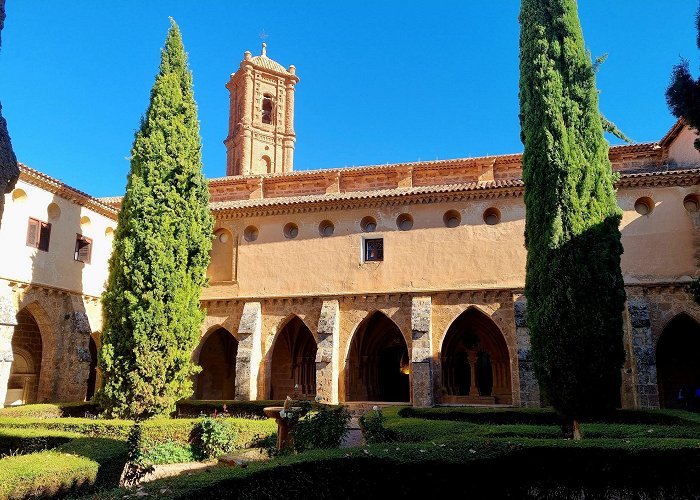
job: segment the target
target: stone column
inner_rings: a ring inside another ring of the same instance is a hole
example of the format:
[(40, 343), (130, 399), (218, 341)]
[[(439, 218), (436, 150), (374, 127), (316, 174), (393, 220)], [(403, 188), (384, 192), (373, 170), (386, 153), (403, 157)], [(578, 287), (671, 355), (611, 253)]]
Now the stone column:
[(338, 404), (339, 400), (339, 349), (340, 328), (339, 313), (339, 302), (335, 300), (323, 301), (318, 326), (318, 341), (316, 357), (316, 392), (325, 404)]
[(471, 350), (467, 352), (468, 357), (468, 361), (470, 369), (470, 383), (469, 396), (480, 396), (478, 389), (476, 381), (476, 367), (478, 354), (477, 351)]
[(432, 339), (432, 304), (431, 297), (413, 297), (412, 302), (411, 316), (412, 344), (411, 362), (412, 370), (412, 397), (413, 405), (419, 407), (428, 407), (434, 405), (433, 390)]
[(637, 396), (636, 401), (640, 408), (659, 408), (659, 402), (655, 351), (648, 305), (644, 298), (630, 298), (627, 303), (627, 307), (630, 319), (632, 352), (633, 359), (632, 366)]
[(0, 288), (0, 408), (4, 407), (11, 367), (13, 360), (13, 353), (11, 343), (15, 325), (17, 324), (16, 319), (16, 312), (9, 295), (6, 291)]
[(518, 365), (520, 385), (520, 406), (525, 407), (540, 407), (540, 390), (539, 385), (534, 373), (530, 351), (531, 347), (530, 338), (530, 334), (526, 319), (526, 308), (527, 304), (525, 298), (520, 298), (514, 304), (514, 311), (518, 352)]
[(286, 85), (286, 97), (285, 120), (283, 144), (283, 165), (281, 171), (288, 172), (293, 171), (293, 158), (295, 142), (294, 121), (294, 105), (295, 83), (293, 80), (287, 80)]
[(245, 303), (238, 330), (239, 341), (236, 359), (235, 392), (235, 400), (257, 400), (257, 389), (259, 368), (262, 357), (261, 350), (261, 334), (262, 318), (260, 301)]
[[(63, 352), (70, 353), (74, 358), (69, 361), (65, 370), (60, 369), (56, 372), (64, 372), (63, 382), (59, 388), (58, 401), (84, 401), (87, 393), (87, 381), (89, 377), (91, 358), (89, 351), (89, 344), (92, 331), (88, 316), (84, 310), (74, 309), (64, 317), (64, 321), (62, 325), (63, 333), (61, 337), (69, 343), (68, 349)], [(76, 297), (70, 298), (77, 301)], [(83, 307), (81, 302), (79, 308)]]

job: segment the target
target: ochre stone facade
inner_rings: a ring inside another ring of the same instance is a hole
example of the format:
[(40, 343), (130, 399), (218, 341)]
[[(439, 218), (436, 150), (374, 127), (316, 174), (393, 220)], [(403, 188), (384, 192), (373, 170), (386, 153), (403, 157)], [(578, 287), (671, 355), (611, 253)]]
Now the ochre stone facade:
[[(54, 401), (82, 401), (90, 394), (88, 379), (96, 379), (94, 353), (102, 326), (102, 312), (99, 297), (103, 290), (117, 213), (115, 209), (48, 176), (21, 165), (20, 178), (13, 192), (8, 195), (0, 237), (2, 244), (2, 258), (0, 262), (0, 294), (3, 311), (0, 320), (0, 404)], [(31, 220), (36, 220), (50, 226), (46, 241), (39, 246), (29, 244)], [(76, 243), (79, 236), (92, 240), (89, 260), (76, 254)]]
[[(228, 83), (231, 114), (227, 139), (227, 177), (210, 180), (211, 209), (216, 221), (208, 286), (201, 294), (207, 314), (193, 359), (204, 367), (195, 381), (195, 398), (276, 399), (295, 392), (331, 403), (407, 402), (417, 406), (465, 404), (541, 406), (541, 395), (533, 372), (526, 316), (523, 182), (519, 154), (315, 171), (293, 171), (295, 73), (266, 57), (247, 55)], [(700, 337), (700, 309), (689, 294), (689, 282), (698, 275), (700, 204), (700, 154), (692, 147), (695, 133), (679, 122), (658, 142), (610, 148), (610, 160), (620, 176), (616, 186), (622, 217), (622, 268), (628, 294), (624, 336), (627, 358), (623, 371), (622, 406), (631, 407), (674, 406), (679, 385), (700, 380), (694, 364), (678, 357), (684, 344)], [(0, 281), (11, 290), (15, 310), (29, 312), (41, 332), (42, 358), (37, 400), (80, 400), (88, 394), (90, 340), (101, 330), (99, 297), (106, 274), (107, 251), (95, 265), (52, 271), (58, 260), (46, 264), (41, 280), (31, 274), (32, 250), (14, 271), (0, 266)], [(113, 227), (118, 199), (100, 201), (74, 195), (62, 195), (92, 214), (104, 236), (95, 235), (95, 247), (108, 241), (107, 226)], [(9, 215), (16, 222), (13, 237), (21, 248), (26, 235), (17, 233), (31, 214)], [(0, 334), (15, 330), (13, 318), (0, 315)], [(48, 189), (32, 171), (25, 169), (23, 176)], [(62, 275), (70, 287), (51, 280)]]

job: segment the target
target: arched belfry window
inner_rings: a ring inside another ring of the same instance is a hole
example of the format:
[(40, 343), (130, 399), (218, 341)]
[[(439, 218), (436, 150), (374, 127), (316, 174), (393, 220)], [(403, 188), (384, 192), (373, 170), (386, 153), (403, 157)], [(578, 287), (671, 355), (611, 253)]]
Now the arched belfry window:
[(273, 99), (271, 95), (265, 94), (262, 101), (262, 122), (266, 124), (273, 124)]

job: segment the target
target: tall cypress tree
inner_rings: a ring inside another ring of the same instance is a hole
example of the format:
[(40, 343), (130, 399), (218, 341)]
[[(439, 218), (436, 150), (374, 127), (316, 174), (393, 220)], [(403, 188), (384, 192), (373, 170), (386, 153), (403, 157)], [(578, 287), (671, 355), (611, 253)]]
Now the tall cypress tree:
[(146, 417), (172, 411), (176, 401), (192, 394), (191, 376), (198, 371), (190, 359), (197, 342), (204, 313), (200, 308), (199, 297), (209, 259), (213, 223), (208, 207), (208, 190), (201, 166), (201, 142), (191, 75), (178, 26), (172, 21), (161, 56), (160, 69), (151, 92), (149, 105), (133, 143), (130, 173), (116, 231), (108, 283), (103, 299), (105, 322), (99, 359), (104, 383), (97, 399), (108, 416)]
[[(690, 72), (687, 60), (683, 60), (673, 68), (671, 82), (666, 92), (666, 97), (667, 103), (673, 115), (679, 118), (683, 118), (686, 122), (695, 132), (700, 134), (700, 78), (694, 79)], [(700, 304), (700, 278), (698, 278), (692, 283), (691, 288), (696, 302)], [(696, 16), (696, 23), (697, 35), (696, 44), (700, 49), (700, 8)], [(694, 143), (695, 148), (700, 152), (700, 137), (697, 137)]]
[(527, 266), (525, 291), (528, 303), (527, 319), (531, 334), (533, 361), (536, 375), (547, 401), (572, 422), (577, 436), (579, 419), (612, 411), (619, 401), (620, 369), (624, 360), (622, 337), (622, 316), (625, 294), (620, 266), (621, 247), (619, 227), (621, 212), (617, 205), (614, 187), (614, 176), (608, 156), (608, 144), (604, 138), (592, 61), (585, 48), (575, 0), (522, 0), (520, 16), (520, 108), (521, 138), (524, 145), (523, 172), (525, 185)]

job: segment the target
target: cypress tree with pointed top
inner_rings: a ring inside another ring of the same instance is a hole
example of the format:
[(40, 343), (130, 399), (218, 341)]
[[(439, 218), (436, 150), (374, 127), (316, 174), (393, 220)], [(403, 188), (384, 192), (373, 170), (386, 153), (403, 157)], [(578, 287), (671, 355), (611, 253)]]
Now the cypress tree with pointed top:
[[(666, 91), (666, 98), (669, 109), (676, 118), (683, 118), (686, 122), (696, 133), (700, 134), (700, 78), (694, 79), (690, 72), (688, 61), (683, 60), (673, 68), (671, 81)], [(691, 285), (695, 301), (700, 304), (700, 278), (696, 278)], [(697, 33), (696, 44), (700, 49), (700, 7), (695, 20)], [(700, 152), (700, 136), (694, 142), (694, 147)]]
[(109, 265), (109, 280), (103, 297), (104, 325), (99, 361), (104, 383), (96, 398), (107, 416), (142, 418), (172, 412), (177, 401), (192, 394), (191, 376), (198, 370), (191, 360), (191, 354), (197, 343), (204, 312), (200, 309), (199, 298), (209, 260), (213, 222), (208, 207), (208, 186), (202, 173), (199, 125), (192, 87), (192, 79), (178, 26), (172, 21), (161, 56), (160, 69), (151, 92), (148, 109), (135, 136), (126, 193), (123, 199)]
[(546, 400), (578, 429), (578, 419), (603, 415), (615, 408), (618, 402), (624, 352), (622, 340), (622, 315), (626, 296), (620, 266), (622, 250), (619, 227), (621, 212), (617, 205), (613, 175), (599, 111), (595, 75), (590, 55), (585, 48), (575, 0), (522, 0), (520, 16), (520, 114), (526, 213), (525, 243), (528, 251), (526, 269), (527, 320), (530, 331), (535, 372)]

